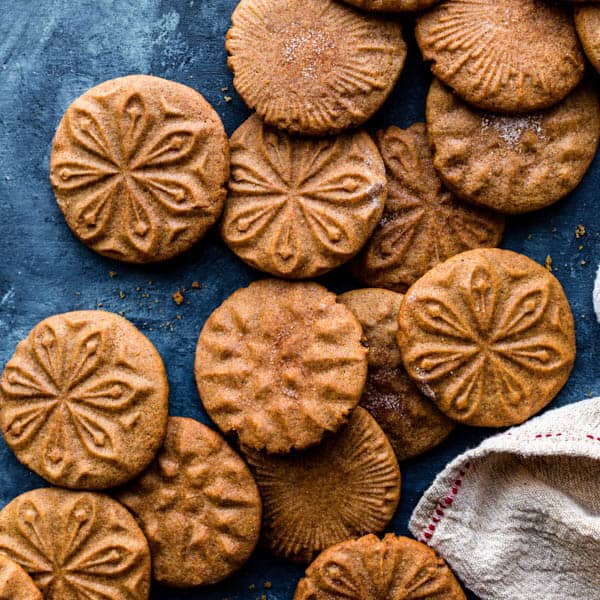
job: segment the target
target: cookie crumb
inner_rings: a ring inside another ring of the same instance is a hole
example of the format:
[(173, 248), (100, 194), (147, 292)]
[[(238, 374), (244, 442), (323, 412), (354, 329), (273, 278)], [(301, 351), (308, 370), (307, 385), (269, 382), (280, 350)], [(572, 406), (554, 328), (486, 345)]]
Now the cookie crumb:
[(172, 295), (173, 300), (175, 304), (179, 306), (183, 304), (184, 300), (184, 297), (182, 293), (178, 290)]
[(221, 92), (225, 92), (229, 91), (229, 87), (228, 86), (224, 86), (222, 87), (221, 88)]
[(108, 274), (111, 279), (115, 278), (117, 276), (117, 272), (115, 271), (109, 271), (109, 273)]
[(126, 297), (125, 291), (121, 290), (119, 292), (119, 298), (121, 299), (125, 299)]
[(265, 581), (264, 586), (265, 589), (271, 589), (272, 587), (272, 583), (269, 581)]
[(586, 266), (587, 265), (587, 261), (583, 260), (582, 260), (580, 264), (583, 266)]
[(248, 587), (249, 592), (250, 591), (253, 591), (255, 588), (256, 587), (255, 584), (250, 584)]
[(581, 251), (579, 252), (583, 251), (584, 247), (583, 245), (579, 245), (578, 247), (578, 251)]
[(191, 288), (194, 289), (200, 289), (201, 286), (199, 282), (197, 281), (193, 281), (191, 284)]
[(226, 103), (230, 103), (232, 101), (232, 97), (227, 95), (223, 97), (225, 98), (224, 99)]
[(545, 260), (545, 265), (546, 269), (550, 272), (552, 272), (552, 259), (550, 255), (547, 255), (546, 259)]
[(584, 225), (580, 224), (576, 227), (575, 234), (576, 239), (583, 238), (586, 234), (586, 229)]

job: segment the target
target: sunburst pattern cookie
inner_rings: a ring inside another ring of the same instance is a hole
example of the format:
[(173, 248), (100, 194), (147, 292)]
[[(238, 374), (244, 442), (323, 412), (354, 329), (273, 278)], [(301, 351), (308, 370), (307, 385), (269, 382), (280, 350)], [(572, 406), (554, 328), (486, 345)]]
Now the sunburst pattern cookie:
[(406, 12), (426, 9), (439, 1), (440, 0), (345, 0), (346, 2), (359, 8), (371, 11), (396, 12)]

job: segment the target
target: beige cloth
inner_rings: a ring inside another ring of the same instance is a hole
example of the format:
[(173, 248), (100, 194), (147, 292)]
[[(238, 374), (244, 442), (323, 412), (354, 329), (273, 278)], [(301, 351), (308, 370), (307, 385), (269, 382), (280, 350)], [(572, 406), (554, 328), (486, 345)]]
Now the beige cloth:
[(479, 447), (460, 456), (447, 466), (423, 497), (412, 515), (409, 527), (416, 538), (427, 543), (442, 555), (468, 588), (485, 600), (600, 600), (600, 398), (594, 398), (553, 410), (520, 426), (485, 440)]

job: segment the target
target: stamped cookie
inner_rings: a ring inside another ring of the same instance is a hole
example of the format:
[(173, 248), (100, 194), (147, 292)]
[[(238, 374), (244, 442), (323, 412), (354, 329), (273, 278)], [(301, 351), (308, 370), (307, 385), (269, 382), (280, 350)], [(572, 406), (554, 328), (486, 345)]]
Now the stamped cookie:
[(440, 0), (345, 0), (346, 2), (359, 8), (371, 11), (398, 12), (402, 12), (422, 10), (431, 6)]
[(26, 571), (20, 565), (9, 558), (0, 552), (0, 598), (3, 600), (42, 600), (42, 594)]
[(574, 323), (569, 304), (560, 283), (544, 268), (525, 256), (510, 251), (495, 249), (479, 249), (463, 253), (434, 268), (409, 289), (400, 308), (398, 341), (407, 372), (442, 411), (453, 419), (470, 425), (500, 427), (521, 423), (546, 406), (556, 395), (568, 379), (575, 359)]
[(40, 488), (20, 495), (0, 511), (0, 552), (19, 564), (29, 573), (47, 600), (116, 599), (147, 600), (150, 588), (150, 554), (147, 541), (131, 514), (116, 501), (102, 494), (71, 491), (53, 488)]
[(164, 438), (168, 411), (168, 385), (162, 360), (151, 342), (127, 320), (115, 314), (101, 311), (79, 311), (52, 316), (40, 322), (18, 346), (0, 378), (0, 423), (5, 441), (21, 462), (53, 484), (77, 489), (99, 489), (117, 486), (138, 475), (153, 458)]
[(600, 4), (575, 7), (575, 21), (576, 29), (586, 55), (596, 70), (600, 73)]
[(431, 61), (433, 73), (452, 88), (469, 103), (487, 110), (511, 113), (532, 111), (551, 106), (566, 96), (582, 78), (584, 71), (584, 60), (578, 42), (570, 10), (541, 0), (446, 0), (418, 18), (416, 29), (417, 41), (425, 60)]
[(369, 349), (368, 356), (368, 378), (360, 404), (369, 411), (385, 432), (399, 461), (406, 460), (427, 451), (442, 442), (454, 428), (453, 422), (436, 408), (431, 401), (422, 395), (404, 370), (396, 338), (398, 329), (397, 320), (403, 295), (388, 290), (376, 288), (366, 288), (351, 291), (339, 296), (338, 300), (350, 309), (362, 325)]
[(438, 600), (467, 600), (460, 585), (442, 558), (426, 545), (406, 537), (398, 537), (392, 534), (388, 534), (381, 540), (374, 535), (367, 535), (358, 539), (345, 541), (325, 550), (309, 567), (297, 587), (294, 600), (345, 600), (350, 598), (376, 600), (403, 600), (407, 599)]
[(244, 462), (226, 443), (222, 437), (201, 423), (189, 418), (170, 417), (165, 442), (156, 460), (144, 474), (118, 493), (118, 498), (136, 517), (148, 539), (151, 551), (153, 578), (160, 582), (179, 587), (186, 587), (216, 583), (233, 573), (246, 562), (258, 541), (261, 516), (261, 501), (254, 479)]
[(325, 548), (349, 538), (383, 530), (393, 516), (400, 497), (400, 471), (392, 448), (384, 433), (367, 411), (358, 407), (353, 412), (348, 424), (316, 448), (284, 456), (271, 456), (256, 452), (249, 452), (247, 458), (257, 482), (264, 505), (263, 534), (264, 541), (274, 554), (300, 562), (309, 562)]
[(334, 0), (241, 0), (232, 16), (232, 26), (227, 35), (226, 48), (229, 55), (228, 64), (234, 75), (234, 86), (249, 107), (268, 124), (291, 132), (317, 135), (337, 133), (350, 127), (362, 124), (381, 106), (394, 86), (404, 65), (406, 50), (400, 23), (390, 18), (370, 18), (350, 7)]
[(223, 208), (229, 171), (229, 156), (227, 138), (219, 116), (198, 92), (182, 84), (147, 75), (133, 75), (107, 81), (89, 90), (71, 104), (60, 123), (53, 142), (50, 168), (52, 185), (59, 205), (70, 228), (79, 239), (100, 254), (126, 262), (143, 263), (165, 260), (185, 251), (198, 241), (217, 220)]
[(353, 265), (354, 274), (368, 285), (383, 287), (403, 292), (433, 266), (458, 253), (478, 247), (496, 246), (500, 243), (504, 228), (504, 218), (498, 214), (461, 203), (443, 185), (434, 168), (425, 124), (416, 123), (405, 130), (393, 126), (378, 134), (379, 147), (386, 165), (388, 194), (382, 218), (370, 240)]
[(348, 308), (336, 302), (336, 296), (316, 283), (296, 283), (270, 279), (253, 282), (249, 287), (238, 290), (211, 314), (199, 336), (195, 361), (195, 376), (202, 402), (210, 417), (226, 433), (236, 433), (241, 443), (248, 447), (273, 453), (289, 452), (292, 448), (301, 449), (318, 443), (326, 431), (336, 431), (347, 419), (348, 413), (358, 404), (367, 376), (367, 350), (362, 344), (362, 327)]
[(434, 165), (445, 184), (462, 199), (506, 213), (516, 214), (540, 209), (557, 201), (573, 190), (584, 176), (595, 154), (600, 134), (600, 106), (596, 91), (590, 85), (583, 85), (556, 106), (545, 111), (522, 115), (506, 116), (478, 111), (465, 103), (439, 82), (434, 81), (427, 97), (427, 116), (429, 136), (434, 150)]
[(385, 167), (375, 144), (366, 132), (353, 132), (334, 138), (319, 139), (295, 137), (265, 126), (254, 114), (231, 137), (232, 171), (227, 202), (222, 223), (222, 234), (225, 241), (240, 258), (254, 267), (275, 275), (290, 278), (314, 277), (331, 270), (355, 255), (366, 242), (382, 214), (386, 195)]

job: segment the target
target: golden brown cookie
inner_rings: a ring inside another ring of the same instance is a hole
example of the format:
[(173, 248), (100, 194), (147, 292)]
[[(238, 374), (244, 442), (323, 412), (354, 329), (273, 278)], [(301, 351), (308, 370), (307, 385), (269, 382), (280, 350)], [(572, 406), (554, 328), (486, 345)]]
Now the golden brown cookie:
[(301, 579), (295, 593), (294, 600), (345, 600), (349, 599), (376, 600), (467, 600), (460, 585), (442, 558), (426, 545), (406, 537), (398, 537), (392, 534), (388, 534), (381, 540), (374, 535), (368, 535), (355, 540), (345, 541), (327, 549), (308, 567), (305, 577)]
[(336, 303), (336, 296), (316, 283), (292, 283), (280, 280), (268, 279), (252, 283), (249, 287), (238, 290), (211, 314), (199, 336), (195, 361), (195, 376), (202, 402), (209, 415), (224, 433), (236, 433), (241, 443), (253, 449), (276, 453), (305, 448), (319, 442), (326, 431), (336, 431), (347, 419), (348, 413), (358, 404), (365, 383), (367, 371), (366, 349), (362, 344), (362, 330), (358, 321), (346, 306)]
[(405, 130), (393, 126), (378, 134), (378, 143), (386, 165), (388, 188), (388, 194), (382, 218), (370, 240), (353, 265), (354, 274), (368, 285), (383, 287), (403, 292), (433, 266), (460, 252), (479, 247), (496, 246), (500, 243), (504, 228), (504, 218), (492, 212), (466, 205), (456, 199), (443, 185), (434, 168), (425, 124), (416, 123)]
[(366, 242), (382, 214), (386, 195), (385, 167), (375, 144), (366, 132), (353, 132), (334, 138), (319, 139), (295, 137), (267, 127), (254, 114), (231, 137), (232, 171), (228, 196), (221, 229), (224, 240), (240, 258), (254, 267), (275, 275), (290, 278), (314, 277), (331, 270), (355, 255)]
[(51, 161), (51, 180), (58, 203), (70, 228), (79, 239), (101, 255), (133, 263), (145, 263), (168, 259), (188, 249), (199, 240), (219, 217), (224, 204), (229, 168), (229, 155), (226, 135), (219, 116), (198, 92), (179, 83), (145, 75), (133, 75), (107, 81), (89, 90), (71, 104), (60, 123), (53, 142)]
[(432, 62), (433, 74), (453, 88), (466, 102), (487, 110), (511, 113), (532, 111), (551, 106), (566, 96), (582, 78), (584, 71), (584, 60), (578, 42), (570, 10), (541, 0), (446, 0), (421, 16), (417, 21), (416, 36), (424, 59)]
[(427, 8), (438, 2), (440, 0), (344, 0), (348, 3), (362, 9), (372, 11), (397, 12), (404, 12), (422, 10)]
[(234, 75), (234, 86), (249, 107), (268, 124), (291, 132), (318, 135), (335, 133), (363, 123), (382, 105), (395, 84), (404, 64), (406, 50), (400, 23), (390, 18), (367, 18), (355, 9), (334, 0), (241, 0), (232, 16), (232, 26), (227, 35), (226, 48), (229, 55), (228, 64)]
[(399, 461), (414, 457), (436, 446), (444, 440), (454, 428), (453, 422), (437, 409), (435, 405), (421, 393), (405, 372), (397, 343), (397, 319), (403, 295), (388, 290), (377, 288), (367, 288), (350, 291), (339, 296), (338, 300), (350, 309), (362, 325), (369, 349), (367, 382), (360, 403), (374, 417), (388, 437)]
[(556, 106), (545, 111), (523, 115), (506, 116), (482, 112), (469, 106), (439, 82), (433, 81), (427, 100), (427, 117), (429, 134), (434, 153), (434, 165), (445, 184), (463, 199), (501, 212), (515, 214), (536, 210), (556, 202), (575, 188), (584, 176), (595, 154), (600, 134), (600, 106), (596, 91), (591, 86), (583, 85)]
[(575, 8), (575, 21), (576, 29), (586, 55), (596, 70), (600, 72), (600, 5), (587, 5)]
[(12, 560), (0, 552), (0, 599), (5, 600), (42, 600), (42, 594), (26, 571), (17, 563)]
[(556, 395), (567, 380), (574, 363), (575, 353), (574, 322), (568, 301), (560, 284), (549, 271), (525, 256), (510, 251), (495, 249), (479, 249), (459, 254), (431, 270), (411, 287), (404, 298), (400, 311), (398, 340), (405, 367), (422, 391), (432, 399), (444, 413), (453, 419), (470, 425), (500, 427), (521, 423), (546, 406)]
[(383, 530), (394, 515), (400, 496), (400, 471), (392, 448), (385, 434), (368, 412), (358, 407), (353, 412), (348, 424), (335, 434), (325, 439), (320, 446), (298, 453), (282, 456), (272, 456), (256, 452), (248, 452), (247, 458), (258, 483), (264, 506), (263, 533), (264, 542), (277, 555), (300, 562), (308, 562), (327, 547), (349, 538)]
[(246, 562), (258, 541), (261, 516), (261, 501), (254, 479), (244, 462), (226, 443), (221, 436), (199, 422), (188, 418), (170, 417), (165, 442), (156, 460), (144, 474), (119, 492), (117, 497), (137, 518), (150, 544), (153, 576), (159, 582), (179, 587), (186, 587), (216, 583), (232, 574)]
[(120, 485), (139, 474), (152, 460), (164, 438), (168, 411), (168, 385), (162, 360), (151, 342), (129, 322), (116, 314), (100, 311), (78, 311), (52, 316), (40, 322), (18, 346), (0, 378), (0, 423), (5, 441), (21, 462), (50, 482), (65, 487), (84, 489), (102, 489)]
[(0, 511), (0, 551), (19, 564), (30, 574), (46, 600), (118, 599), (147, 600), (150, 588), (150, 553), (146, 539), (130, 513), (116, 501), (102, 494), (76, 492), (54, 488), (40, 488), (20, 495)]

